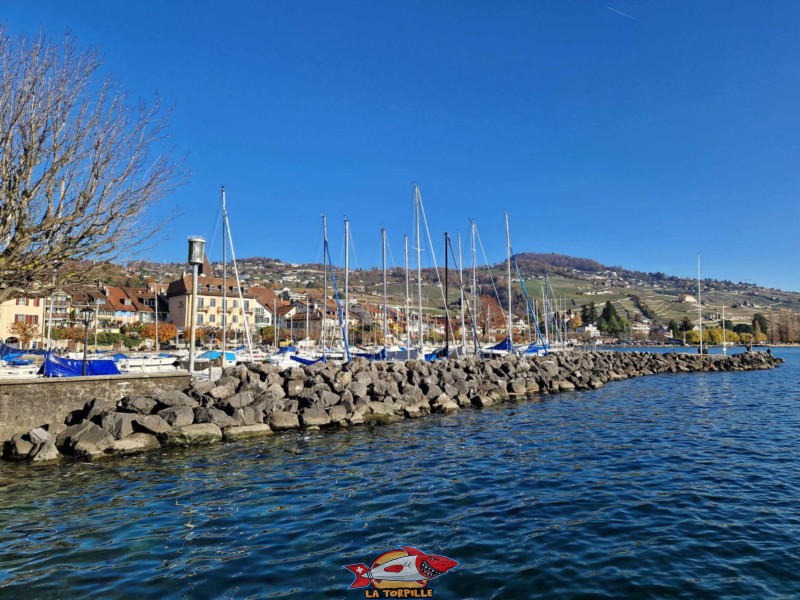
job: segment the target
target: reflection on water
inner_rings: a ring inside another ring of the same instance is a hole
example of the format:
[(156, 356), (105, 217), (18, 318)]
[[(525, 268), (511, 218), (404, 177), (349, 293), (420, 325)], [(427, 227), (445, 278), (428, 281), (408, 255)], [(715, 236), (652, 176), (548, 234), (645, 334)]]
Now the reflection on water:
[(353, 578), (341, 565), (369, 561), (382, 552), (405, 544), (454, 558), (460, 566), (431, 584), (440, 598), (558, 598), (592, 595), (612, 597), (797, 597), (800, 519), (796, 506), (800, 491), (799, 351), (783, 351), (788, 362), (776, 371), (655, 376), (613, 383), (600, 390), (540, 398), (529, 402), (373, 428), (273, 436), (269, 439), (147, 455), (116, 462), (29, 469), (0, 465), (0, 597), (73, 598), (269, 598), (364, 597), (361, 592), (345, 590)]

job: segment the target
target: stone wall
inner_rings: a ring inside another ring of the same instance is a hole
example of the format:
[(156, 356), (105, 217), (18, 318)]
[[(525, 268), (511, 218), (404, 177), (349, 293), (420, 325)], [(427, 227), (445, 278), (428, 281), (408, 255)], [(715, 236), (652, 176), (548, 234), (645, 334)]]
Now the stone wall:
[(188, 373), (165, 373), (59, 378), (16, 379), (0, 382), (0, 442), (11, 439), (15, 434), (49, 423), (62, 422), (71, 411), (82, 408), (89, 400), (97, 399), (102, 407), (113, 408), (117, 401), (127, 395), (145, 395), (158, 388), (166, 390), (183, 390), (190, 386), (190, 377)]

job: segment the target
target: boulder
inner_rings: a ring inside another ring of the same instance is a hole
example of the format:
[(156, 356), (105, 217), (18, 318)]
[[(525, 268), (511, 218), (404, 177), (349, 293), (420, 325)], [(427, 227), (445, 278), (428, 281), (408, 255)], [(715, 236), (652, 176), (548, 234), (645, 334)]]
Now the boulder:
[(228, 427), (236, 426), (241, 424), (235, 419), (223, 411), (220, 410), (213, 407), (201, 407), (194, 408), (194, 423), (201, 424), (212, 423), (222, 429)]
[(144, 433), (155, 435), (165, 433), (171, 429), (171, 427), (168, 422), (158, 415), (138, 415), (133, 421), (132, 426), (134, 431)]
[(226, 428), (223, 432), (223, 440), (227, 441), (231, 441), (271, 435), (274, 434), (272, 430), (267, 424), (253, 424)]
[(233, 395), (225, 399), (226, 400), (218, 405), (226, 409), (233, 409), (242, 408), (251, 404), (254, 402), (254, 395), (249, 391), (245, 391)]
[(483, 395), (477, 395), (471, 398), (471, 404), (476, 407), (481, 408), (491, 406), (496, 403), (490, 397)]
[(298, 415), (294, 413), (283, 411), (276, 411), (269, 416), (269, 425), (272, 430), (278, 431), (283, 430), (298, 429), (300, 426)]
[(340, 405), (335, 405), (328, 408), (328, 415), (332, 423), (341, 423), (346, 421), (347, 415), (347, 410), (344, 406)]
[(5, 443), (3, 457), (8, 460), (23, 460), (27, 459), (34, 446), (23, 434), (18, 434)]
[(159, 448), (162, 446), (155, 435), (142, 432), (138, 432), (121, 439), (115, 440), (110, 449), (111, 453), (125, 455), (148, 451)]
[(63, 457), (56, 447), (54, 439), (50, 439), (36, 445), (31, 451), (28, 457), (32, 463), (48, 463), (60, 460)]
[(98, 424), (106, 431), (112, 435), (117, 440), (127, 436), (133, 433), (133, 420), (137, 418), (137, 414), (131, 413), (103, 412), (97, 419)]
[(155, 410), (158, 403), (154, 400), (145, 396), (138, 395), (140, 396), (127, 396), (121, 399), (117, 404), (117, 410), (121, 412), (128, 412), (142, 414), (150, 414)]
[(157, 414), (172, 427), (180, 427), (192, 424), (194, 421), (194, 410), (190, 407), (172, 407), (161, 410)]
[(323, 406), (318, 404), (300, 411), (300, 419), (303, 427), (320, 426), (330, 425), (330, 418), (327, 412)]
[[(290, 379), (286, 379), (284, 385), (285, 395), (289, 397), (295, 397), (302, 392), (305, 387), (305, 383), (302, 378), (296, 379), (292, 378)], [(293, 371), (296, 369), (290, 369)]]
[(84, 421), (83, 423), (69, 427), (56, 438), (56, 446), (61, 452), (75, 455), (87, 459), (98, 458), (114, 443), (114, 437), (108, 432), (91, 421)]
[(340, 396), (336, 393), (329, 391), (321, 391), (318, 396), (321, 403), (323, 407), (331, 407), (337, 404), (340, 400)]
[(214, 443), (222, 440), (222, 431), (218, 426), (212, 423), (200, 423), (176, 427), (161, 436), (163, 443), (170, 446), (179, 445), (184, 445), (205, 444)]
[(237, 388), (233, 385), (218, 385), (207, 393), (208, 396), (216, 400), (223, 400), (235, 394)]
[(46, 430), (40, 427), (37, 427), (28, 432), (28, 438), (33, 445), (38, 445), (53, 439), (53, 436)]
[(158, 405), (163, 408), (186, 407), (193, 408), (199, 405), (198, 402), (182, 392), (171, 390), (166, 391), (161, 389), (157, 389), (150, 393), (150, 397), (157, 401)]

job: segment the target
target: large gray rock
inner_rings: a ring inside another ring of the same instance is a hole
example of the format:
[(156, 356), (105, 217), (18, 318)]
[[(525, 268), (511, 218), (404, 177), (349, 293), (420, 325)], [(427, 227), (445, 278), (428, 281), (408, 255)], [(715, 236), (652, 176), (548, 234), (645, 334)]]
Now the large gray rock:
[(83, 423), (69, 427), (57, 437), (56, 442), (58, 449), (64, 453), (73, 454), (82, 458), (89, 459), (96, 458), (102, 455), (114, 443), (114, 437), (102, 428), (90, 421), (84, 421)]
[(298, 429), (300, 426), (298, 415), (294, 413), (283, 411), (276, 411), (269, 416), (269, 425), (271, 429), (276, 431), (285, 430)]
[(364, 398), (368, 397), (368, 388), (366, 384), (360, 381), (353, 381), (347, 386), (347, 390), (350, 391), (354, 399)]
[(4, 448), (4, 458), (8, 460), (23, 460), (27, 459), (34, 446), (22, 433), (14, 436), (11, 440), (7, 441)]
[(341, 423), (345, 421), (347, 417), (347, 411), (345, 407), (341, 405), (336, 405), (328, 408), (328, 415), (332, 423)]
[(207, 444), (218, 442), (222, 440), (222, 431), (218, 426), (212, 423), (202, 423), (176, 427), (160, 437), (165, 445), (173, 446), (176, 445), (184, 445)]
[(129, 412), (141, 414), (150, 414), (155, 410), (158, 403), (154, 400), (145, 396), (137, 395), (139, 396), (127, 396), (120, 400), (117, 405), (117, 410), (123, 412)]
[(33, 445), (38, 445), (51, 440), (55, 438), (46, 430), (40, 427), (37, 427), (28, 432), (28, 438)]
[(110, 449), (111, 453), (126, 455), (153, 450), (161, 447), (160, 443), (155, 435), (142, 432), (136, 432), (122, 439), (115, 440)]
[(311, 407), (303, 409), (300, 414), (300, 419), (304, 427), (319, 426), (325, 426), (330, 424), (330, 418), (324, 407), (318, 404)]
[(98, 423), (102, 428), (113, 436), (117, 440), (127, 436), (133, 433), (133, 422), (138, 415), (131, 413), (105, 412), (99, 416)]
[(336, 393), (328, 391), (319, 391), (319, 397), (320, 403), (325, 407), (331, 407), (337, 404), (340, 400), (340, 396)]
[(207, 395), (216, 400), (223, 400), (235, 394), (236, 387), (233, 385), (218, 385), (208, 392)]
[(139, 432), (156, 435), (168, 432), (172, 428), (160, 415), (139, 415), (134, 420), (132, 424), (134, 431)]
[[(291, 398), (298, 396), (302, 392), (305, 387), (305, 383), (302, 378), (298, 379), (290, 378), (285, 381), (284, 390), (285, 388), (285, 395)], [(295, 371), (295, 369), (291, 369), (291, 371)]]
[(223, 439), (226, 441), (230, 441), (268, 436), (273, 434), (273, 432), (269, 426), (265, 424), (256, 424), (252, 425), (247, 425), (232, 427), (223, 430)]
[(249, 391), (245, 391), (233, 395), (227, 398), (223, 402), (219, 403), (221, 407), (231, 410), (248, 406), (254, 402), (254, 395)]
[(212, 423), (221, 428), (230, 427), (240, 425), (238, 421), (221, 410), (211, 407), (198, 407), (194, 409), (194, 423)]
[(172, 427), (180, 427), (192, 424), (194, 421), (194, 410), (190, 407), (173, 407), (159, 411), (157, 414), (163, 419)]
[(60, 460), (63, 457), (56, 447), (54, 439), (50, 439), (36, 445), (31, 451), (28, 458), (32, 463), (48, 463)]
[(150, 393), (151, 398), (157, 401), (160, 406), (169, 408), (172, 407), (186, 407), (193, 408), (199, 405), (198, 402), (182, 392), (171, 390), (166, 391), (161, 389), (157, 389)]

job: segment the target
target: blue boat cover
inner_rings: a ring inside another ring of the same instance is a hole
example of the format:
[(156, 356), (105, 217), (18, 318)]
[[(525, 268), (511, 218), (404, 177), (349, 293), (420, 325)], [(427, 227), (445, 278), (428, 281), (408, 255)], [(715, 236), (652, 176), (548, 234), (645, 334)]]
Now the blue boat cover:
[(548, 350), (548, 346), (544, 345), (534, 345), (532, 344), (526, 349), (525, 354), (538, 354), (543, 351), (546, 353)]
[[(59, 357), (49, 353), (39, 370), (38, 374), (50, 377), (74, 377), (82, 375), (82, 371), (83, 361)], [(120, 372), (113, 360), (96, 359), (98, 360), (86, 360), (86, 375), (119, 375)]]
[(498, 344), (486, 349), (489, 350), (500, 350), (509, 351), (509, 352), (513, 351), (513, 346), (511, 341), (509, 337)]
[(317, 359), (306, 358), (295, 355), (293, 355), (288, 358), (304, 365), (312, 365), (319, 362), (327, 362), (325, 355)]
[(0, 342), (0, 359), (17, 358), (25, 354), (26, 352), (13, 347), (9, 346), (2, 342)]
[(449, 347), (445, 345), (445, 347), (438, 349), (432, 353), (426, 354), (424, 356), (425, 361), (431, 362), (443, 358), (447, 358), (449, 355)]
[[(206, 360), (216, 360), (222, 355), (222, 351), (216, 351), (212, 350), (210, 351), (206, 351), (197, 356), (196, 358)], [(225, 361), (236, 362), (236, 356), (233, 351), (225, 351)]]
[(131, 358), (129, 356), (123, 353), (116, 353), (110, 356), (115, 361)]
[(13, 358), (15, 359), (6, 359), (6, 364), (14, 366), (25, 366), (29, 365), (33, 363), (33, 361), (29, 359)]
[(354, 354), (356, 357), (365, 358), (371, 361), (380, 361), (387, 360), (387, 353), (386, 348), (384, 348), (378, 352), (372, 353), (366, 352), (356, 353)]
[(287, 346), (279, 349), (277, 353), (279, 355), (287, 354), (288, 353), (297, 352), (297, 348), (293, 346)]

